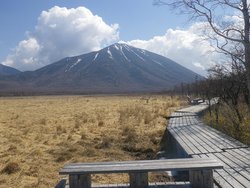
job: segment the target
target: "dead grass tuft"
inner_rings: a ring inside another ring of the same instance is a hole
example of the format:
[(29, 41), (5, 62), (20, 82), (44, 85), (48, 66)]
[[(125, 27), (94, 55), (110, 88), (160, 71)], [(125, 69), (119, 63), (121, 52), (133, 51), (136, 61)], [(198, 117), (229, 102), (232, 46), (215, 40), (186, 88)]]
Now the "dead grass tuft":
[(206, 113), (203, 118), (205, 123), (222, 132), (248, 145), (250, 144), (250, 114), (246, 105), (240, 105), (240, 111), (244, 117), (242, 123), (239, 122), (236, 115), (232, 109), (228, 106), (222, 103), (219, 108), (218, 117), (218, 122), (216, 122), (216, 114), (214, 109), (212, 109), (211, 117), (209, 112)]
[(16, 162), (9, 162), (2, 170), (1, 172), (4, 173), (9, 174), (9, 175), (17, 172), (21, 170), (21, 169), (18, 163)]

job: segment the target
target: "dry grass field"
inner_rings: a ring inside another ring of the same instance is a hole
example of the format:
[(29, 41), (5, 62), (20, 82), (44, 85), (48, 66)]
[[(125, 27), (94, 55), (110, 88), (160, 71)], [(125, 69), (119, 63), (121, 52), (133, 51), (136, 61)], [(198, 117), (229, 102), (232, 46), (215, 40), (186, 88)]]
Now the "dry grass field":
[(218, 116), (218, 123), (216, 120), (216, 114), (215, 109), (212, 109), (211, 117), (209, 112), (207, 112), (203, 118), (204, 122), (209, 125), (218, 130), (248, 145), (250, 145), (250, 114), (247, 106), (246, 105), (241, 103), (239, 106), (240, 111), (242, 118), (242, 122), (240, 122), (237, 118), (237, 114), (227, 105), (223, 103), (219, 105)]
[[(0, 188), (6, 188), (17, 187), (21, 188), (46, 187), (53, 187), (61, 177), (58, 174), (59, 169), (69, 162), (83, 162), (106, 161), (148, 159), (153, 158), (159, 149), (161, 139), (166, 127), (166, 120), (161, 116), (166, 116), (181, 105), (180, 99), (174, 97), (160, 96), (151, 96), (150, 98), (145, 96), (109, 96), (96, 97), (80, 96), (46, 96), (44, 97), (28, 97), (0, 98)], [(109, 183), (113, 176), (98, 175), (93, 177), (95, 182), (104, 182)], [(124, 182), (128, 178), (123, 175), (118, 177), (119, 181)]]

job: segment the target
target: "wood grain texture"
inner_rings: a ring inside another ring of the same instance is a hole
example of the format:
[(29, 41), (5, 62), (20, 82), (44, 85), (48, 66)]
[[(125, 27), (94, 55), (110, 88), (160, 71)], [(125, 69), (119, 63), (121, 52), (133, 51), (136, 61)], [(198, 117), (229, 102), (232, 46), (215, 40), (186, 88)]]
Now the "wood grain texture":
[(199, 118), (198, 114), (207, 108), (207, 104), (201, 104), (182, 109), (172, 114), (169, 121), (168, 130), (172, 136), (175, 142), (177, 142), (184, 151), (189, 157), (206, 159), (207, 158), (215, 159), (223, 165), (224, 169), (218, 169), (214, 170), (213, 178), (216, 186), (227, 187), (239, 187), (250, 188), (250, 147), (228, 136), (223, 133), (204, 124)]
[(109, 173), (119, 173), (142, 172), (163, 171), (178, 170), (187, 170), (193, 169), (191, 170), (200, 169), (215, 169), (222, 168), (222, 165), (214, 159), (201, 159), (188, 158), (186, 159), (179, 159), (157, 160), (133, 161), (113, 162), (91, 163), (84, 163), (70, 164), (63, 167), (59, 172), (59, 174), (88, 174)]

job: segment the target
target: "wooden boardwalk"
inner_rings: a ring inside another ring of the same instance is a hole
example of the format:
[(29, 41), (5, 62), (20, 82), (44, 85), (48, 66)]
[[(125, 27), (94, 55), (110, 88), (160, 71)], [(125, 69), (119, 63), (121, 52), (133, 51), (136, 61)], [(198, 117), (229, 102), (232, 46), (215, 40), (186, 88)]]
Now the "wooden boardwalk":
[(178, 152), (181, 157), (206, 158), (212, 158), (216, 159), (223, 164), (224, 169), (216, 169), (213, 174), (215, 186), (220, 187), (250, 188), (250, 148), (246, 145), (206, 125), (199, 119), (198, 114), (207, 108), (207, 104), (200, 104), (183, 109), (179, 110), (172, 114), (169, 121), (168, 130), (172, 136), (178, 148)]

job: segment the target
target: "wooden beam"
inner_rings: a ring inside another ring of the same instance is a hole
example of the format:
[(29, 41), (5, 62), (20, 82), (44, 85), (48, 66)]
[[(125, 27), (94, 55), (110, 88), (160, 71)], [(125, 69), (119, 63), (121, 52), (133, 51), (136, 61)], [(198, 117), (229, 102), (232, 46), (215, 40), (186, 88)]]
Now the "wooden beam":
[(79, 175), (69, 175), (69, 188), (91, 188), (91, 175), (89, 174), (83, 174)]
[(91, 175), (89, 174), (82, 174), (84, 175), (80, 175), (79, 180), (79, 186), (80, 184), (79, 188), (91, 188)]
[(190, 170), (189, 173), (189, 180), (192, 186), (192, 188), (212, 188), (214, 187), (213, 178), (213, 171), (211, 170)]
[(79, 188), (79, 180), (78, 182), (79, 176), (77, 175), (69, 175), (69, 188)]
[(147, 188), (148, 186), (148, 173), (146, 172), (137, 172), (135, 173), (129, 173), (129, 177), (130, 185), (131, 188)]

